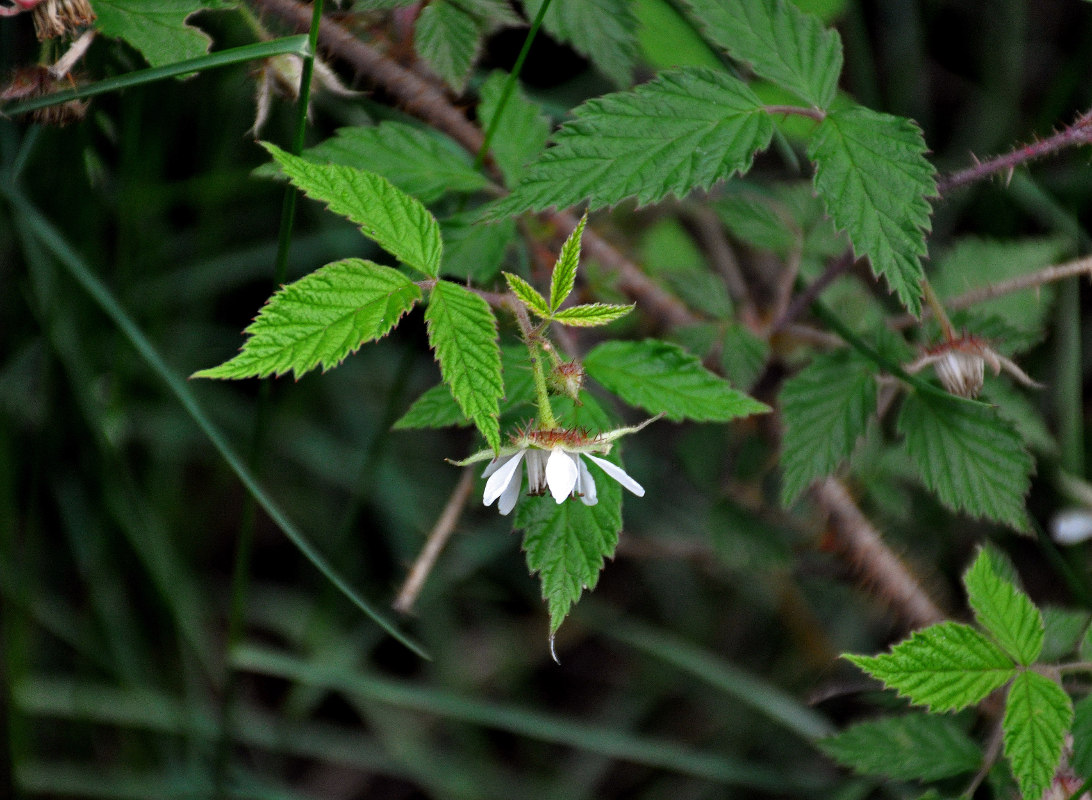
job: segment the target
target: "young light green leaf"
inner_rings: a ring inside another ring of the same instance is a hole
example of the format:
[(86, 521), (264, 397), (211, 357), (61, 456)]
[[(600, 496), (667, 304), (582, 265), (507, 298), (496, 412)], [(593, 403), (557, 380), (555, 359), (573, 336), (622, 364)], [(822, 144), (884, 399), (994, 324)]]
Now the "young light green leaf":
[[(301, 157), (316, 164), (331, 163), (349, 166), (366, 165), (369, 170), (385, 177), (398, 188), (425, 203), (434, 202), (449, 192), (468, 193), (480, 190), (487, 185), (487, 179), (473, 168), (470, 157), (449, 139), (424, 129), (396, 121), (385, 121), (378, 125), (340, 128), (335, 135), (302, 152)], [(276, 163), (257, 168), (254, 173), (274, 175), (280, 173)]]
[(1027, 531), (1028, 524), (1023, 499), (1029, 488), (1033, 462), (1013, 426), (989, 407), (953, 396), (916, 392), (906, 398), (897, 423), (898, 430), (905, 436), (905, 449), (927, 488), (935, 492), (943, 504), (950, 508), (1003, 523), (1019, 531)]
[(951, 718), (923, 713), (911, 713), (896, 717), (887, 717), (859, 723), (836, 735), (816, 742), (819, 748), (835, 760), (861, 774), (882, 776), (897, 780), (935, 781), (976, 770), (981, 766), (983, 755), (980, 748)]
[(1026, 670), (1016, 677), (1009, 691), (1002, 727), (1005, 752), (1024, 798), (1040, 798), (1051, 782), (1060, 763), (1064, 740), (1074, 716), (1072, 701), (1059, 685), (1043, 675)]
[(1042, 650), (1045, 632), (1042, 614), (1027, 595), (1004, 577), (1004, 564), (998, 565), (998, 555), (991, 547), (982, 547), (977, 557), (962, 579), (967, 589), (969, 603), (979, 624), (1021, 665), (1029, 666), (1037, 660)]
[(204, 0), (158, 0), (152, 4), (145, 0), (96, 0), (93, 7), (97, 16), (95, 27), (103, 36), (120, 38), (139, 51), (153, 68), (206, 55), (212, 40), (205, 32), (187, 23), (192, 14), (207, 8), (230, 8), (232, 3), (208, 2)]
[(841, 462), (850, 455), (858, 438), (864, 434), (868, 420), (875, 413), (877, 400), (875, 375), (869, 363), (846, 351), (816, 357), (808, 367), (784, 383), (780, 397), (785, 429), (782, 441), (782, 503), (788, 506), (814, 481), (833, 472)]
[(594, 506), (587, 506), (573, 498), (558, 504), (549, 496), (525, 498), (517, 505), (514, 524), (515, 528), (524, 530), (523, 546), (529, 571), (539, 573), (542, 595), (549, 610), (551, 635), (556, 632), (584, 589), (594, 589), (605, 559), (613, 556), (622, 524), (621, 509), (622, 497), (621, 487), (594, 464), (588, 464), (597, 488), (598, 500)]
[(552, 314), (551, 320), (564, 325), (578, 327), (589, 327), (606, 325), (628, 314), (634, 309), (635, 305), (619, 305), (599, 303), (572, 306)]
[[(554, 37), (570, 45), (589, 60), (607, 77), (619, 86), (625, 87), (631, 84), (633, 66), (637, 53), (635, 34), (636, 21), (630, 0), (553, 0), (544, 17), (543, 26)], [(523, 0), (526, 16), (533, 21), (539, 12), (543, 0)]]
[(835, 223), (848, 234), (855, 253), (870, 259), (874, 273), (882, 275), (907, 309), (916, 315), (920, 312), (923, 272), (920, 260), (926, 253), (925, 235), (931, 228), (929, 198), (936, 195), (935, 170), (925, 157), (926, 147), (919, 128), (909, 120), (857, 107), (829, 113), (817, 130), (808, 148), (808, 154), (815, 164), (814, 184)]
[(747, 62), (756, 73), (792, 92), (813, 106), (828, 108), (834, 99), (842, 66), (842, 50), (840, 38), (835, 30), (824, 28), (820, 19), (802, 11), (788, 0), (686, 0), (711, 40), (728, 51), (734, 59)]
[(364, 343), (384, 337), (422, 296), (416, 285), (396, 270), (359, 259), (346, 259), (325, 266), (276, 292), (245, 331), (249, 337), (238, 355), (221, 365), (193, 373), (196, 378), (238, 378), (280, 375), (291, 370), (297, 378), (317, 366), (327, 369), (338, 364)]
[(547, 302), (537, 290), (526, 281), (520, 277), (511, 273), (505, 272), (503, 274), (510, 290), (531, 312), (544, 319), (551, 317), (551, 311)]
[(496, 320), (487, 303), (471, 291), (449, 281), (438, 281), (432, 290), (425, 316), (430, 344), (439, 362), (442, 376), (465, 415), (473, 421), (490, 447), (496, 450), (500, 447), (499, 416), (499, 400), (504, 394)]
[(584, 365), (588, 374), (626, 402), (655, 414), (662, 413), (670, 420), (727, 421), (738, 417), (770, 411), (767, 406), (732, 388), (728, 382), (705, 369), (697, 358), (677, 345), (654, 339), (639, 341), (612, 341), (597, 345), (585, 358)]
[(710, 187), (713, 183), (749, 169), (755, 152), (768, 146), (774, 127), (758, 99), (744, 83), (727, 74), (697, 67), (667, 71), (632, 91), (610, 94), (588, 101), (574, 111), (575, 119), (563, 125), (555, 136), (553, 146), (527, 168), (524, 179), (511, 195), (490, 207), (487, 213), (494, 218), (555, 206), (564, 208), (586, 200), (593, 209), (617, 203), (632, 196), (641, 204), (656, 202), (669, 194), (684, 196), (694, 189)]
[(442, 242), (438, 223), (419, 201), (403, 192), (382, 176), (355, 168), (336, 164), (317, 165), (283, 151), (270, 143), (263, 143), (294, 185), (310, 197), (326, 203), (331, 211), (344, 216), (361, 227), (363, 233), (406, 264), (431, 277), (437, 276), (442, 256)]
[(978, 631), (962, 623), (944, 622), (915, 632), (910, 638), (894, 646), (889, 653), (873, 657), (845, 655), (848, 660), (916, 704), (926, 706), (933, 712), (957, 710), (978, 702), (1013, 678), (1016, 673), (1015, 665), (1004, 652)]
[(588, 218), (586, 211), (577, 225), (567, 238), (561, 249), (551, 276), (550, 299), (549, 306), (551, 312), (556, 312), (572, 291), (575, 284), (575, 279), (579, 263), (581, 248), (581, 239)]
[[(491, 144), (491, 152), (509, 187), (514, 187), (524, 174), (524, 165), (539, 155), (545, 147), (550, 130), (550, 122), (537, 105), (530, 101), (517, 84), (501, 112), (502, 116), (496, 128)], [(484, 129), (488, 129), (496, 116), (507, 76), (504, 72), (493, 72), (480, 88), (481, 100), (477, 113)]]
[(458, 92), (463, 92), (472, 66), (480, 54), (482, 39), (481, 31), (475, 18), (457, 5), (446, 0), (435, 0), (426, 5), (419, 15), (414, 30), (414, 43), (417, 53), (431, 66), (434, 71)]

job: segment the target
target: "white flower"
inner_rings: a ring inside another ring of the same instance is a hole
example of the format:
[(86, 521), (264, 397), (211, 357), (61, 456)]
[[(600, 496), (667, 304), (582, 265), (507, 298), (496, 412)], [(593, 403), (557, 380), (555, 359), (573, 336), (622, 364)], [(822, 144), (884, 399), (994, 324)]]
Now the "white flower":
[(549, 492), (558, 505), (571, 496), (577, 496), (586, 506), (596, 505), (598, 498), (595, 481), (583, 459), (588, 459), (621, 485), (637, 496), (644, 496), (645, 489), (619, 466), (592, 453), (609, 453), (615, 439), (639, 430), (653, 420), (649, 420), (637, 426), (622, 428), (592, 436), (581, 430), (563, 429), (521, 431), (514, 436), (511, 446), (503, 448), (496, 455), (491, 451), (483, 451), (455, 464), (459, 467), (491, 458), (482, 475), (487, 480), (483, 496), (483, 505), (490, 506), (494, 501), (502, 515), (509, 514), (517, 502), (523, 482), (521, 466), (525, 464), (528, 480), (528, 494), (535, 496)]
[(493, 459), (481, 476), (488, 478), (483, 497), (484, 505), (489, 506), (499, 498), (498, 509), (503, 516), (509, 514), (518, 499), (522, 482), (521, 461), (525, 461), (528, 475), (528, 494), (541, 495), (548, 490), (558, 505), (571, 495), (579, 497), (584, 504), (589, 506), (597, 504), (597, 492), (594, 480), (581, 456), (588, 458), (608, 475), (640, 498), (645, 492), (642, 486), (617, 465), (589, 453), (569, 452), (559, 444), (548, 451), (537, 448), (524, 448), (511, 455)]

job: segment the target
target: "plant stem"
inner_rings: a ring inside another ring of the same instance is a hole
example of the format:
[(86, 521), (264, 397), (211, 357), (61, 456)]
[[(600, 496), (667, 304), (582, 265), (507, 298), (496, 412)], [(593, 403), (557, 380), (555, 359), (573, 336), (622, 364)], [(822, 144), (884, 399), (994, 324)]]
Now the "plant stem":
[(944, 309), (943, 305), (927, 279), (923, 278), (921, 284), (926, 302), (940, 325), (944, 339), (949, 342), (955, 339), (954, 329)]
[(511, 71), (506, 80), (494, 114), (484, 134), (484, 138), (475, 158), (474, 165), (475, 171), (483, 166), (493, 138), (497, 130), (505, 108), (513, 92), (527, 56), (552, 0), (544, 0), (531, 26)]
[(542, 350), (539, 340), (543, 332), (532, 326), (526, 310), (520, 301), (512, 296), (508, 306), (513, 309), (523, 339), (528, 349), (532, 368), (532, 374), (536, 391), (539, 426), (543, 429), (554, 429), (559, 427), (549, 399), (548, 386), (542, 361)]

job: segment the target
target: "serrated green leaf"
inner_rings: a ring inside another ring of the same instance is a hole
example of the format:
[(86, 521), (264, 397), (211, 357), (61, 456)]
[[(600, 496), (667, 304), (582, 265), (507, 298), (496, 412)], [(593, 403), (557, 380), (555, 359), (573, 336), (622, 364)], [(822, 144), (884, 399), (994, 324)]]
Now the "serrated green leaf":
[(422, 296), (416, 285), (396, 270), (360, 259), (346, 259), (325, 266), (291, 284), (285, 286), (272, 296), (246, 331), (249, 337), (238, 355), (221, 365), (193, 373), (195, 378), (240, 378), (279, 375), (292, 371), (297, 378), (317, 366), (327, 369), (336, 365), (366, 342), (384, 337)]
[(496, 320), (486, 301), (469, 290), (448, 281), (438, 281), (432, 290), (425, 316), (430, 344), (440, 365), (441, 375), (465, 415), (473, 421), (490, 447), (496, 450), (500, 447), (499, 416), (499, 400), (504, 394)]
[(511, 218), (490, 224), (483, 224), (478, 221), (476, 212), (468, 212), (445, 219), (441, 223), (444, 246), (441, 274), (478, 285), (489, 284), (498, 274), (508, 251), (516, 240), (515, 220)]
[(621, 508), (622, 488), (595, 465), (586, 461), (595, 481), (599, 500), (594, 506), (585, 506), (580, 500), (569, 498), (559, 505), (549, 495), (524, 499), (516, 507), (514, 527), (524, 530), (523, 546), (529, 570), (539, 574), (542, 596), (549, 610), (551, 634), (555, 633), (584, 589), (594, 589), (606, 558), (613, 557), (622, 525)]
[(227, 8), (233, 4), (210, 3), (203, 0), (157, 0), (153, 3), (146, 0), (96, 0), (93, 7), (97, 16), (95, 27), (103, 35), (122, 39), (141, 52), (152, 68), (202, 56), (208, 53), (211, 39), (205, 32), (188, 24), (188, 20), (194, 13), (210, 7)]
[(894, 646), (889, 653), (873, 657), (845, 655), (848, 660), (916, 704), (923, 705), (936, 712), (960, 709), (978, 702), (1013, 678), (1017, 671), (1012, 660), (996, 645), (970, 626), (954, 622), (944, 622), (916, 632), (908, 639)]
[(1028, 596), (1004, 577), (1005, 566), (997, 564), (997, 554), (991, 547), (983, 547), (963, 578), (967, 590), (969, 603), (979, 624), (1020, 664), (1028, 667), (1037, 660), (1042, 650), (1045, 630), (1041, 613)]
[(589, 327), (606, 325), (628, 314), (634, 309), (635, 305), (617, 305), (601, 303), (593, 303), (574, 306), (559, 311), (552, 316), (553, 321), (564, 325), (578, 327)]
[(463, 92), (472, 66), (480, 54), (482, 41), (482, 32), (476, 19), (457, 5), (447, 0), (433, 0), (419, 14), (414, 31), (414, 43), (416, 51), (440, 77), (458, 92)]
[(870, 364), (848, 352), (836, 352), (815, 358), (809, 366), (784, 383), (780, 396), (785, 430), (782, 442), (782, 502), (788, 506), (814, 481), (833, 472), (851, 453), (856, 442), (865, 432), (868, 420), (876, 411), (877, 393), (875, 376)]
[(859, 723), (836, 735), (816, 742), (819, 748), (841, 764), (861, 774), (883, 776), (897, 780), (934, 781), (977, 770), (981, 765), (983, 756), (980, 748), (951, 718), (921, 713), (913, 713), (896, 717), (888, 717)]
[(577, 225), (567, 238), (562, 247), (552, 272), (551, 277), (550, 298), (549, 305), (551, 313), (557, 311), (573, 289), (581, 252), (581, 240), (587, 221), (586, 211)]
[(686, 0), (711, 40), (728, 51), (733, 58), (748, 63), (756, 73), (792, 92), (813, 106), (828, 108), (834, 98), (842, 66), (842, 50), (840, 38), (836, 31), (825, 28), (820, 19), (803, 12), (787, 0)]
[(483, 31), (487, 33), (504, 26), (519, 26), (525, 24), (524, 20), (512, 9), (507, 0), (449, 0), (467, 13), (475, 17)]
[(662, 413), (670, 420), (727, 421), (738, 417), (770, 411), (767, 406), (732, 388), (728, 382), (705, 369), (697, 358), (676, 345), (655, 339), (640, 341), (614, 341), (600, 344), (587, 354), (584, 365), (588, 374), (626, 402), (655, 414)]
[(510, 291), (533, 313), (542, 318), (550, 318), (551, 312), (547, 302), (537, 290), (521, 277), (504, 271), (504, 276)]
[[(633, 66), (637, 53), (635, 33), (636, 23), (630, 0), (553, 0), (544, 17), (543, 27), (554, 37), (570, 45), (582, 55), (586, 57), (607, 77), (619, 86), (625, 87), (631, 83)], [(544, 0), (523, 0), (526, 16), (534, 20)]]
[[(527, 98), (518, 83), (504, 106), (491, 143), (491, 152), (509, 188), (515, 187), (524, 173), (524, 165), (541, 154), (545, 146), (550, 130), (550, 121), (541, 111), (538, 106)], [(478, 108), (478, 114), (484, 129), (489, 129), (497, 113), (504, 86), (508, 76), (502, 72), (493, 72), (480, 88), (481, 102)]]
[(916, 392), (907, 396), (896, 425), (905, 438), (905, 450), (916, 467), (926, 487), (935, 492), (943, 504), (950, 508), (1003, 523), (1023, 532), (1028, 526), (1023, 500), (1029, 488), (1033, 462), (1012, 425), (987, 406), (953, 396)]
[(881, 275), (911, 313), (920, 314), (923, 271), (920, 260), (926, 253), (925, 235), (931, 228), (929, 198), (936, 195), (935, 170), (925, 157), (926, 147), (920, 130), (912, 121), (858, 107), (829, 113), (815, 133), (807, 152), (815, 164), (814, 184), (836, 225), (847, 232), (855, 254), (869, 257), (874, 274)]
[(721, 344), (721, 364), (723, 372), (730, 381), (744, 391), (749, 391), (762, 374), (770, 354), (770, 346), (768, 341), (756, 335), (744, 325), (739, 323), (731, 323), (724, 328)]
[(1074, 712), (1072, 702), (1063, 689), (1047, 677), (1031, 671), (1024, 671), (1016, 677), (1009, 691), (1002, 725), (1005, 755), (1009, 761), (1024, 798), (1040, 798), (1052, 780), (1061, 760), (1064, 739), (1073, 719)]
[(292, 183), (310, 197), (325, 203), (332, 212), (342, 215), (360, 226), (364, 234), (406, 264), (431, 277), (437, 276), (442, 256), (442, 242), (438, 223), (419, 201), (403, 192), (382, 176), (355, 168), (335, 164), (317, 165), (283, 151), (270, 143), (262, 143), (279, 164)]
[(586, 200), (594, 210), (634, 196), (640, 205), (655, 202), (670, 194), (682, 196), (749, 169), (755, 152), (766, 148), (772, 135), (773, 125), (757, 98), (744, 83), (726, 74), (706, 69), (688, 68), (668, 71), (632, 91), (615, 93), (590, 100), (574, 111), (575, 119), (563, 125), (554, 137), (554, 145), (527, 168), (524, 179), (511, 195), (490, 207), (488, 215), (498, 217), (555, 206), (564, 208)]
[(1074, 708), (1074, 718), (1072, 727), (1073, 745), (1073, 751), (1070, 764), (1080, 777), (1085, 780), (1092, 778), (1092, 694), (1078, 701)]
[(1043, 662), (1053, 662), (1073, 654), (1092, 621), (1092, 613), (1082, 610), (1070, 609), (1047, 605), (1041, 608), (1045, 632), (1044, 643), (1039, 659)]
[[(398, 188), (425, 203), (434, 202), (449, 192), (468, 193), (480, 190), (488, 184), (484, 176), (474, 170), (470, 157), (450, 140), (433, 132), (397, 121), (386, 121), (374, 126), (362, 126), (339, 129), (334, 136), (302, 152), (301, 157), (316, 164), (331, 163), (354, 167), (366, 165), (369, 170), (385, 177)], [(275, 163), (254, 170), (259, 175), (280, 173)]]

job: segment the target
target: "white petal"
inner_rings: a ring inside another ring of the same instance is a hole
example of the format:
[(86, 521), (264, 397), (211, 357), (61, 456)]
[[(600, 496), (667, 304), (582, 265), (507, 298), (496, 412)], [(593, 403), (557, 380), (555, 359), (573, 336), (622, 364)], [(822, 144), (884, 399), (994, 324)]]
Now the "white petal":
[(597, 489), (593, 478), (582, 459), (577, 457), (579, 472), (579, 477), (577, 486), (577, 490), (583, 503), (588, 506), (596, 505), (597, 501)]
[(547, 459), (547, 454), (539, 449), (529, 449), (527, 453), (526, 460), (529, 489), (529, 494), (536, 496), (544, 494), (546, 490), (545, 475), (545, 466)]
[(513, 478), (502, 493), (498, 502), (498, 510), (503, 515), (508, 515), (514, 507), (519, 497), (522, 483), (522, 477), (518, 469)]
[(555, 501), (560, 504), (574, 491), (579, 475), (578, 468), (574, 457), (565, 451), (559, 445), (552, 449), (546, 465), (546, 482)]
[(504, 492), (515, 477), (518, 483), (519, 467), (525, 451), (521, 450), (494, 470), (491, 474), (486, 484), (483, 496), (483, 502), (485, 506), (489, 506)]
[(601, 468), (609, 476), (638, 497), (643, 497), (645, 493), (644, 488), (627, 474), (622, 468), (609, 461), (597, 457), (590, 454), (583, 454)]
[(1092, 512), (1085, 509), (1066, 509), (1056, 514), (1051, 521), (1051, 535), (1056, 543), (1066, 545), (1076, 544), (1092, 538)]

